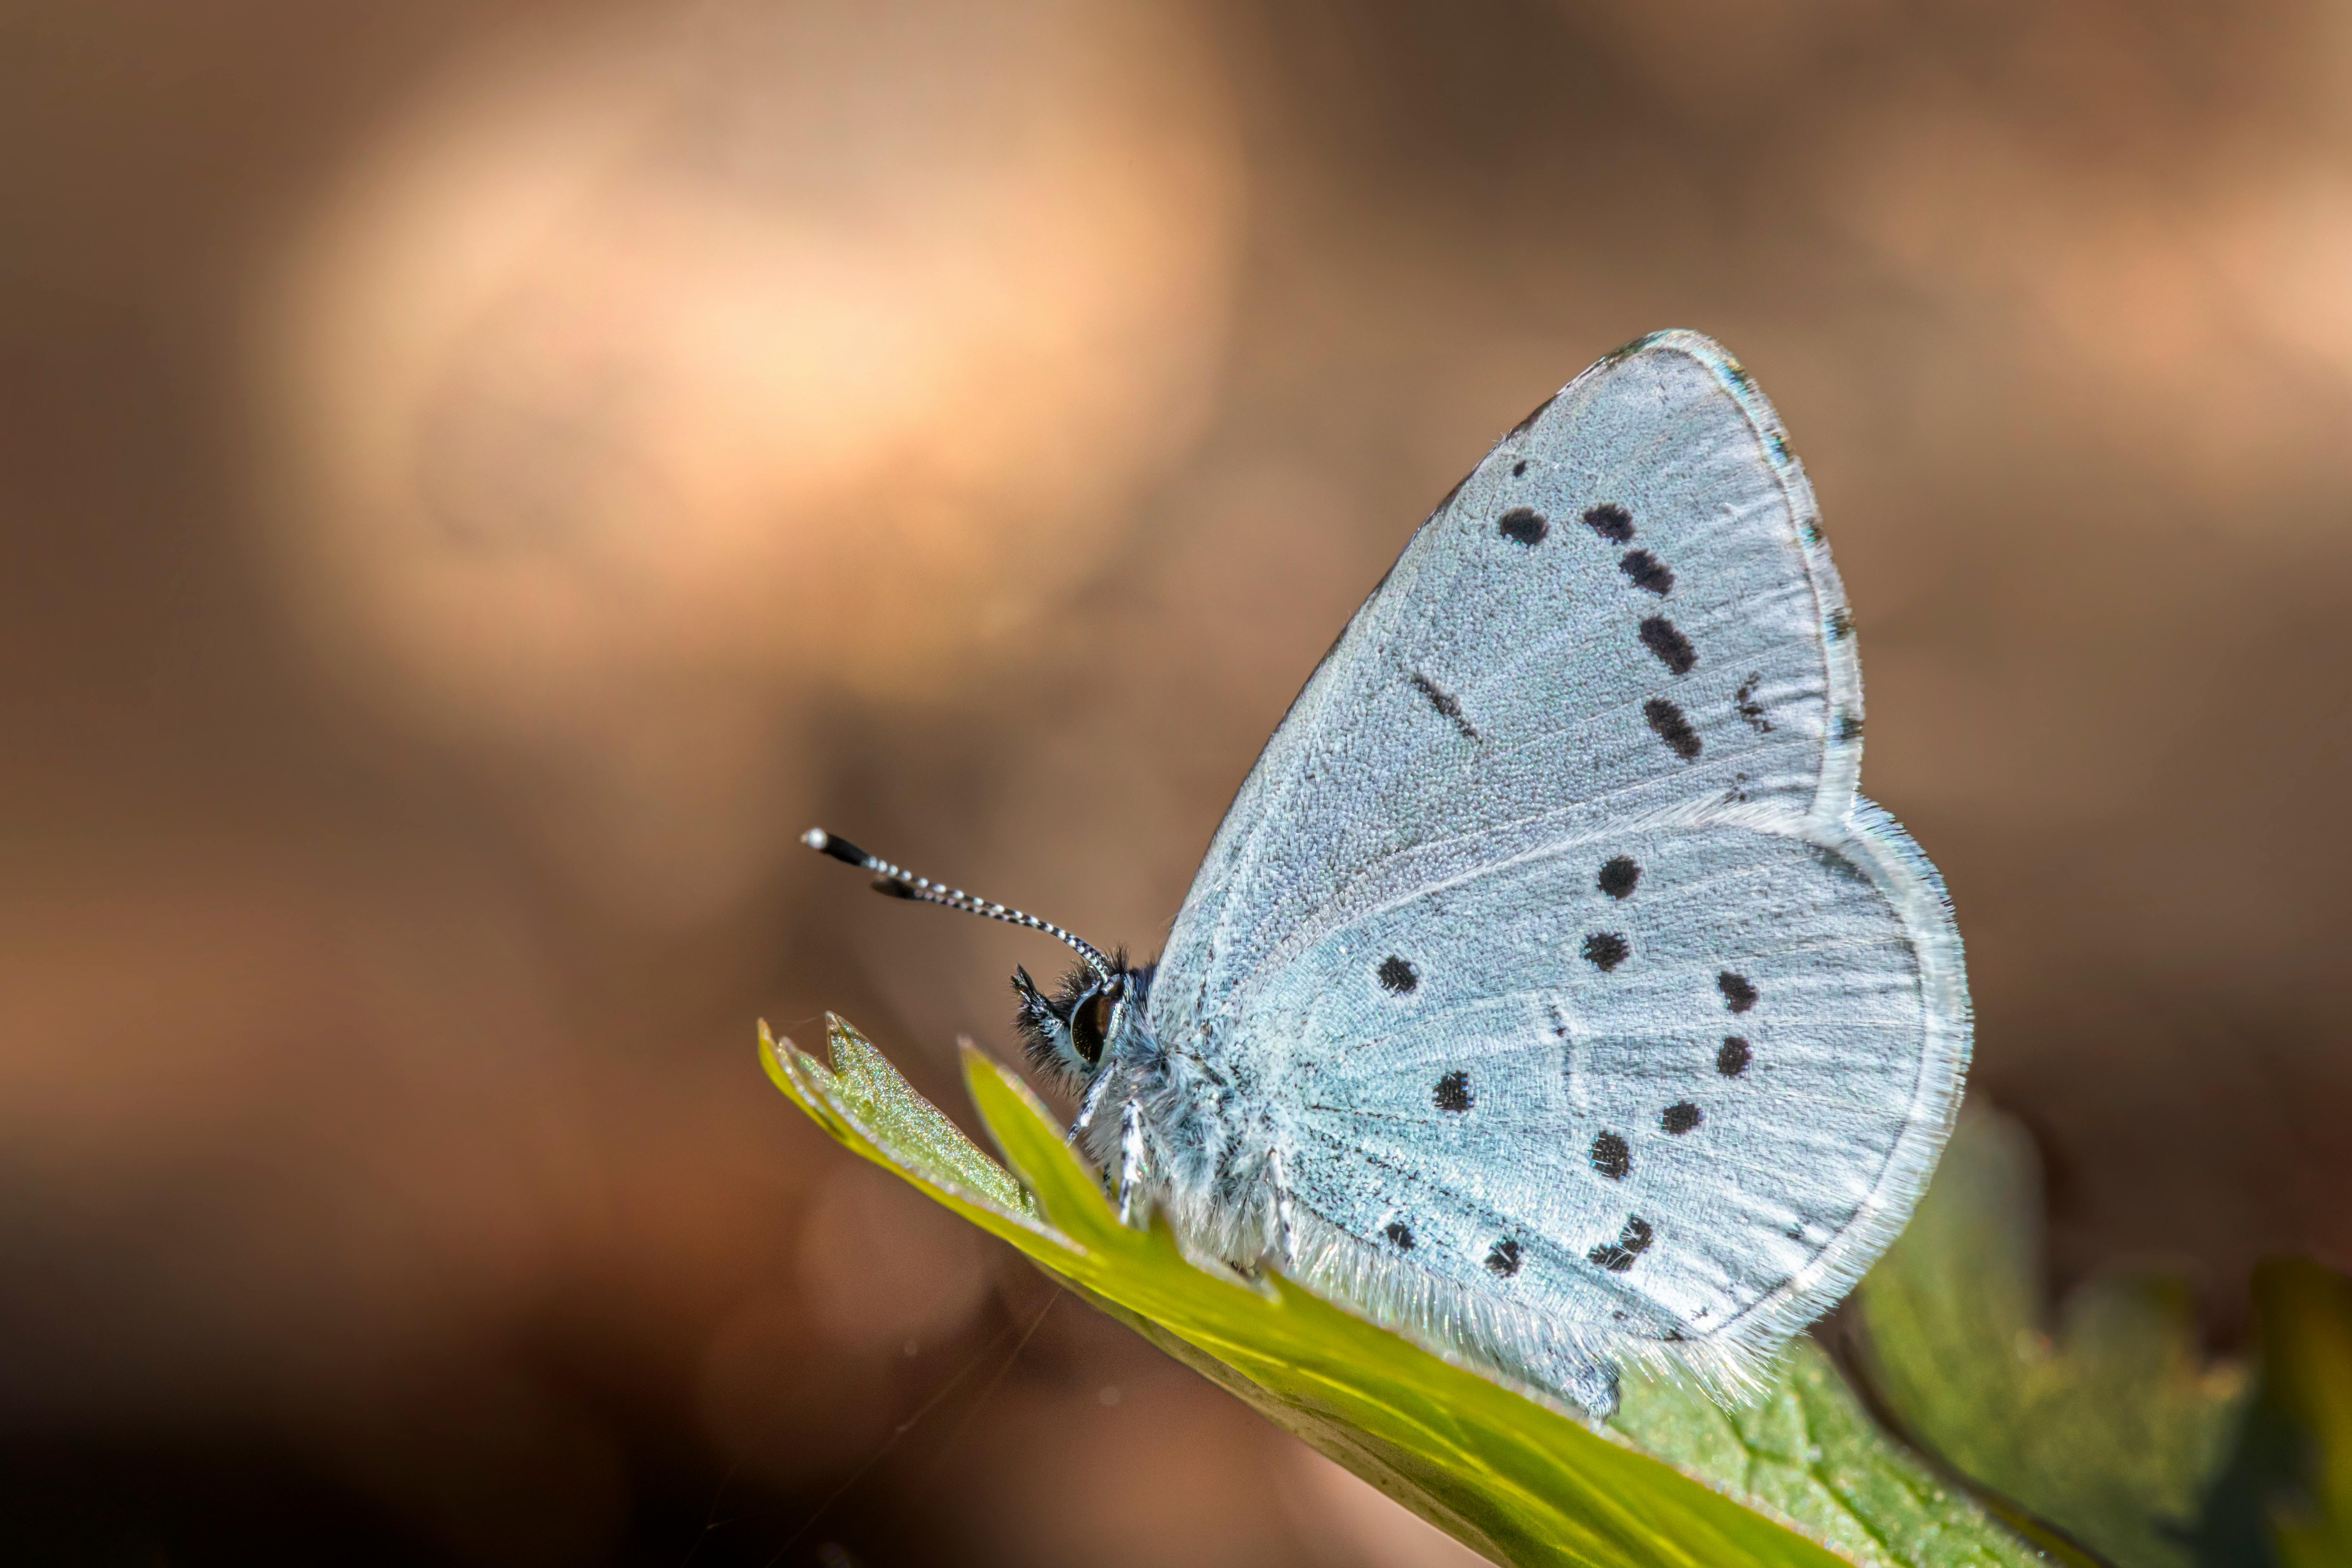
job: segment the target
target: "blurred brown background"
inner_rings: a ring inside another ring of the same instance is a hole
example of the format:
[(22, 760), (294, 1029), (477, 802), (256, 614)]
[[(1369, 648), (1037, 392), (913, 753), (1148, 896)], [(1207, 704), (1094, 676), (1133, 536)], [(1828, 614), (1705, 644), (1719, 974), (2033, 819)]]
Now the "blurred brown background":
[(1529, 405), (1613, 344), (1669, 324), (1716, 333), (1760, 376), (1810, 465), (1859, 619), (1873, 708), (1866, 782), (1941, 862), (1959, 904), (1979, 1009), (1978, 1090), (2027, 1116), (2049, 1149), (2061, 1275), (2152, 1255), (2194, 1269), (2218, 1344), (2242, 1333), (2244, 1267), (2281, 1246), (2352, 1261), (2345, 952), (2352, 589), (2352, 11), (2289, 0), (1436, 4), (1436, 0), (714, 0), (699, 5), (25, 0), (0, 9), (0, 1521), (13, 1561), (160, 1563), (1438, 1564), (1451, 1560), (1384, 1503), (824, 1143), (758, 1072), (754, 1018), (814, 1044), (827, 1006), (851, 1016), (949, 1104), (954, 1033), (1005, 1042), (1010, 966), (1054, 967), (1039, 938), (880, 901), (791, 841), (811, 821), (1107, 942), (1156, 945), (1228, 796), (1314, 659), (1435, 498)]

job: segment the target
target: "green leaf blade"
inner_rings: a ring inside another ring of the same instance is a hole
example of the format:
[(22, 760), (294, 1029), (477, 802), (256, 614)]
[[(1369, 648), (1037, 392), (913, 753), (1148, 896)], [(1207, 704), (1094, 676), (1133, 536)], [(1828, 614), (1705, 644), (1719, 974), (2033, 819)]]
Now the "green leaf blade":
[(1518, 1568), (1833, 1568), (1842, 1562), (1896, 1568), (2022, 1568), (2036, 1556), (1964, 1497), (1944, 1488), (1876, 1433), (1819, 1350), (1801, 1345), (1771, 1394), (1746, 1410), (1725, 1413), (1685, 1386), (1631, 1378), (1626, 1410), (1614, 1428), (1599, 1429), (1455, 1365), (1276, 1276), (1249, 1280), (1187, 1259), (1164, 1224), (1129, 1227), (1042, 1104), (1007, 1068), (968, 1047), (964, 1076), (985, 1126), (1021, 1179), (993, 1165), (847, 1025), (834, 1019), (832, 1072), (784, 1048), (766, 1051), (772, 1078), (828, 1132), (1009, 1241), (1078, 1293), (1475, 1551)]
[(1050, 1220), (1066, 1234), (1095, 1246), (1119, 1242), (1118, 1221), (1097, 1179), (1078, 1159), (1041, 1103), (1012, 1071), (967, 1041), (961, 1048), (965, 1081), (977, 1111), (1017, 1176)]
[(2273, 1542), (2284, 1568), (2339, 1568), (2352, 1562), (2352, 1281), (2306, 1260), (2277, 1258), (2257, 1267), (2254, 1292), (2263, 1357), (2263, 1412), (2290, 1434), (2285, 1474), (2273, 1480), (2266, 1499)]

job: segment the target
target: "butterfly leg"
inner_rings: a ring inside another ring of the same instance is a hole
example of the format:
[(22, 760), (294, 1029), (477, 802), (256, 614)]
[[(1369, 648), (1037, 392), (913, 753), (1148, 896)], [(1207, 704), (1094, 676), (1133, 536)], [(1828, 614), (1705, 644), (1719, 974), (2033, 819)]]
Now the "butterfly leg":
[(1105, 1072), (1097, 1075), (1084, 1099), (1080, 1113), (1068, 1134), (1070, 1142), (1081, 1145), (1099, 1110), (1113, 1080), (1113, 1074)]
[(1119, 1218), (1123, 1225), (1139, 1226), (1144, 1223), (1145, 1207), (1144, 1180), (1148, 1167), (1140, 1103), (1130, 1099), (1122, 1109), (1120, 1145), (1121, 1157), (1118, 1187)]

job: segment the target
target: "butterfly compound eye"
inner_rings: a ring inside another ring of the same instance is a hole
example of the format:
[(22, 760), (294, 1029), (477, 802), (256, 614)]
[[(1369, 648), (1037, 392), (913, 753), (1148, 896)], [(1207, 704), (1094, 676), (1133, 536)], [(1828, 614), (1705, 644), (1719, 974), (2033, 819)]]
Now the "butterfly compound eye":
[(1099, 1062), (1117, 996), (1109, 987), (1091, 991), (1073, 1010), (1070, 1021), (1072, 1045), (1087, 1066), (1091, 1069)]

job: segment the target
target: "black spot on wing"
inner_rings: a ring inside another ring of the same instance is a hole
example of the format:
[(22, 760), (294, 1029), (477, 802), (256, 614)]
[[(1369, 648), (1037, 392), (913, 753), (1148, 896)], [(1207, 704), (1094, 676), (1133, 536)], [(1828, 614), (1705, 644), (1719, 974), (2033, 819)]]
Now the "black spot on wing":
[(1401, 956), (1390, 955), (1381, 965), (1376, 972), (1379, 982), (1392, 994), (1408, 995), (1417, 988), (1419, 977), (1417, 970), (1412, 963)]
[(1744, 1073), (1752, 1060), (1752, 1049), (1748, 1040), (1741, 1037), (1730, 1036), (1725, 1038), (1717, 1056), (1717, 1070), (1725, 1077), (1738, 1077)]
[(1686, 761), (1696, 759), (1703, 750), (1703, 742), (1678, 705), (1668, 699), (1654, 698), (1644, 703), (1643, 713), (1648, 725), (1676, 756)]
[(1401, 1220), (1393, 1220), (1385, 1227), (1382, 1234), (1401, 1250), (1412, 1250), (1415, 1244), (1414, 1238), (1410, 1227)]
[(1743, 976), (1728, 971), (1719, 972), (1717, 984), (1728, 1009), (1734, 1013), (1744, 1013), (1753, 1009), (1760, 996), (1755, 985)]
[(1436, 1083), (1433, 1092), (1433, 1103), (1440, 1111), (1454, 1113), (1465, 1113), (1472, 1108), (1474, 1102), (1467, 1071), (1457, 1070), (1443, 1076)]
[(1612, 1271), (1622, 1273), (1630, 1270), (1637, 1258), (1648, 1249), (1654, 1239), (1653, 1228), (1642, 1218), (1628, 1217), (1617, 1241), (1595, 1247), (1588, 1255), (1589, 1260)]
[(1831, 614), (1827, 626), (1828, 636), (1833, 641), (1842, 641), (1853, 634), (1853, 623), (1851, 611), (1841, 607)]
[(1767, 716), (1765, 706), (1755, 699), (1761, 679), (1760, 673), (1752, 673), (1735, 691), (1735, 710), (1758, 734), (1769, 733), (1773, 727)]
[(1613, 543), (1626, 543), (1634, 537), (1634, 527), (1629, 512), (1622, 506), (1612, 503), (1603, 503), (1591, 507), (1583, 514), (1582, 521), (1601, 538)]
[(1587, 936), (1582, 946), (1582, 956), (1604, 973), (1612, 971), (1624, 961), (1630, 954), (1630, 947), (1624, 937), (1615, 933), (1594, 933)]
[(1590, 1151), (1591, 1163), (1596, 1171), (1612, 1180), (1622, 1180), (1629, 1174), (1631, 1167), (1631, 1151), (1626, 1140), (1617, 1134), (1605, 1132), (1595, 1137)]
[(1437, 712), (1453, 723), (1465, 738), (1475, 742), (1479, 739), (1478, 734), (1464, 716), (1458, 700), (1437, 685), (1424, 674), (1417, 673), (1412, 678), (1412, 684), (1427, 698)]
[(1528, 465), (1525, 459), (1520, 459), (1515, 463), (1511, 471), (1514, 477), (1524, 476)]
[(1650, 616), (1640, 622), (1639, 634), (1642, 642), (1676, 677), (1687, 674), (1696, 664), (1696, 651), (1690, 640), (1664, 616)]
[(1840, 740), (1849, 742), (1860, 739), (1864, 732), (1864, 721), (1860, 716), (1850, 711), (1840, 713), (1838, 720), (1838, 737)]
[(1700, 1125), (1704, 1118), (1700, 1108), (1689, 1102), (1681, 1102), (1665, 1108), (1661, 1116), (1661, 1126), (1665, 1133), (1677, 1135), (1686, 1134)]
[(1597, 879), (1598, 889), (1611, 897), (1622, 900), (1631, 895), (1635, 889), (1641, 874), (1641, 868), (1631, 857), (1616, 856), (1604, 862), (1601, 868)]
[(1672, 570), (1647, 550), (1637, 549), (1627, 552), (1621, 559), (1620, 568), (1636, 587), (1664, 597), (1671, 591), (1675, 580)]
[(1498, 533), (1525, 547), (1532, 548), (1544, 540), (1549, 531), (1549, 522), (1532, 508), (1521, 507), (1509, 509), (1498, 519)]
[(1499, 1278), (1508, 1278), (1517, 1274), (1522, 1266), (1522, 1248), (1516, 1239), (1505, 1239), (1497, 1241), (1485, 1260), (1485, 1267)]

